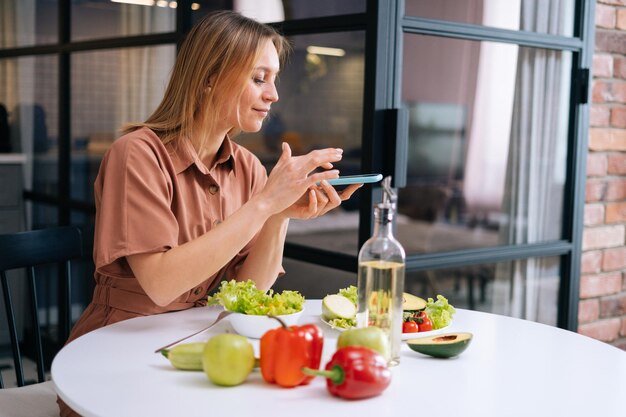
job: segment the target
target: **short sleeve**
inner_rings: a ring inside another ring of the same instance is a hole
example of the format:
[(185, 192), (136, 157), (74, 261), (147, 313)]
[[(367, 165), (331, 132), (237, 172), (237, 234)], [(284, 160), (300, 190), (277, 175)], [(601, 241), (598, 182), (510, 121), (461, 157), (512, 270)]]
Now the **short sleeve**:
[(123, 257), (134, 254), (166, 251), (178, 245), (179, 225), (171, 209), (173, 167), (165, 149), (159, 141), (150, 141), (135, 137), (125, 137), (114, 143), (102, 162), (95, 186), (97, 213), (94, 243), (94, 255), (96, 268), (100, 269)]
[[(214, 286), (223, 280), (237, 279), (238, 272), (256, 242), (257, 236), (256, 234), (251, 241), (246, 244), (242, 250), (227, 264), (218, 280), (214, 281)], [(267, 171), (261, 163), (256, 157), (252, 156), (249, 170), (251, 178), (248, 179), (251, 189), (251, 197), (262, 191), (267, 181)], [(280, 270), (279, 275), (283, 275), (285, 270), (281, 267)]]

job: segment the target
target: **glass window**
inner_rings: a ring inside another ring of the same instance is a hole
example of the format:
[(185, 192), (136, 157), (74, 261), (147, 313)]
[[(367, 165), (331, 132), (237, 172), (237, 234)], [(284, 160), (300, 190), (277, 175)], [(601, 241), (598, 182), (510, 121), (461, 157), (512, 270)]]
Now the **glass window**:
[(461, 267), (413, 272), (406, 272), (405, 291), (419, 296), (425, 299), (430, 298), (436, 299), (437, 294), (443, 295), (456, 307), (500, 314), (539, 322), (555, 326), (557, 322), (558, 295), (560, 278), (560, 257), (548, 257), (544, 258), (532, 258), (515, 261), (465, 266)]
[(461, 1), (455, 0), (405, 0), (405, 14), (408, 16), (428, 18), (488, 26), (512, 30), (520, 30), (557, 35), (572, 36), (573, 31), (575, 0), (465, 0)]
[(366, 0), (319, 0), (315, 1), (305, 0), (211, 0), (195, 0), (192, 4), (192, 20), (196, 21), (209, 12), (217, 10), (230, 9), (238, 11), (244, 15), (265, 23), (278, 22), (290, 20), (358, 13), (366, 12)]
[(71, 16), (72, 24), (72, 41), (100, 38), (107, 38), (169, 32), (175, 31), (177, 1), (129, 0), (72, 0)]
[(398, 236), (408, 253), (434, 252), (501, 245), (533, 243), (561, 239), (561, 231), (566, 164), (571, 61), (571, 52), (519, 47), (515, 45), (405, 34), (404, 45), (402, 99), (409, 112), (408, 176), (406, 187), (399, 190), (399, 219)]
[(71, 92), (72, 114), (71, 125), (72, 139), (71, 194), (72, 198), (84, 201), (93, 201), (93, 185), (103, 154), (117, 137), (123, 124), (130, 122), (143, 121), (154, 111), (162, 99), (175, 57), (175, 45), (170, 45), (78, 53), (72, 56), (72, 81)]
[(58, 136), (58, 60), (56, 56), (43, 55), (0, 60), (0, 114), (2, 129), (0, 136), (1, 146), (4, 152), (21, 153), (27, 155), (24, 173), (25, 189), (51, 194), (57, 194), (57, 178), (58, 154), (57, 150)]
[(283, 267), (286, 271), (285, 275), (279, 277), (271, 289), (277, 292), (285, 290), (296, 290), (300, 292), (308, 299), (322, 299), (325, 295), (336, 293), (339, 289), (347, 287), (351, 285), (356, 285), (357, 279), (356, 273), (347, 272), (310, 263), (302, 262), (294, 259), (284, 258), (283, 263)]
[(58, 38), (58, 0), (2, 0), (0, 10), (0, 49), (57, 43)]
[[(295, 36), (291, 40), (294, 49), (279, 77), (278, 88), (280, 100), (272, 106), (272, 113), (260, 133), (240, 135), (236, 140), (255, 153), (265, 165), (269, 172), (280, 155), (280, 145), (284, 141), (290, 144), (294, 155), (303, 154), (317, 148), (330, 147), (339, 147), (344, 149), (343, 161), (335, 165), (343, 175), (360, 174), (364, 73), (364, 32), (347, 32), (314, 35)], [(291, 220), (287, 240), (288, 241), (356, 255), (358, 243), (358, 199), (359, 191), (339, 208), (320, 218), (305, 221)]]

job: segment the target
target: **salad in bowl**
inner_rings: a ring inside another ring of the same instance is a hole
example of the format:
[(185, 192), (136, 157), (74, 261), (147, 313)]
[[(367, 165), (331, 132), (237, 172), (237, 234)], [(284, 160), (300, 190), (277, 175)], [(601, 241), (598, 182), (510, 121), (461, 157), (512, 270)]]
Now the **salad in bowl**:
[(229, 280), (221, 283), (218, 291), (207, 299), (207, 305), (222, 305), (225, 309), (234, 313), (229, 316), (230, 322), (235, 331), (244, 336), (252, 338), (260, 338), (266, 331), (280, 326), (280, 322), (268, 316), (278, 316), (287, 326), (296, 325), (304, 310), (305, 298), (297, 291), (284, 290), (280, 293), (276, 293), (271, 289), (265, 292), (257, 288), (253, 280), (243, 281)]

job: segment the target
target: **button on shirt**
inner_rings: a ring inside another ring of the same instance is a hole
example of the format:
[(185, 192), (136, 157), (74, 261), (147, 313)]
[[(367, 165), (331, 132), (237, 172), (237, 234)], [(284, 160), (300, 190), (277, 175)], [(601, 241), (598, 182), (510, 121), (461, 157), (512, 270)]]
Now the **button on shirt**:
[(70, 340), (99, 327), (132, 317), (188, 308), (205, 302), (207, 293), (223, 279), (235, 279), (239, 268), (254, 244), (254, 238), (225, 266), (199, 286), (193, 288), (166, 307), (157, 306), (143, 291), (125, 258), (131, 254), (163, 252), (183, 244), (206, 233), (237, 210), (265, 185), (267, 178), (266, 170), (251, 152), (225, 138), (213, 166), (207, 168), (199, 158), (191, 143), (185, 140), (176, 140), (164, 145), (158, 136), (149, 129), (143, 127), (116, 140), (103, 158), (95, 186), (96, 214), (94, 250), (96, 288), (94, 298), (73, 330)]

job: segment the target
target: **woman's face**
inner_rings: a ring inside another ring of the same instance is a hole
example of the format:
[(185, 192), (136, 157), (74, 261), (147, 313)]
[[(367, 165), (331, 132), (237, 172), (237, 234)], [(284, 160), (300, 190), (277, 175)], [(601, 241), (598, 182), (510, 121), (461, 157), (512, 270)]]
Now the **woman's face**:
[(229, 106), (229, 110), (225, 121), (231, 126), (235, 126), (245, 132), (257, 132), (261, 129), (263, 121), (269, 113), (271, 105), (279, 99), (275, 83), (279, 70), (279, 59), (277, 51), (272, 41), (267, 39), (262, 47), (260, 55), (254, 66), (252, 76), (247, 80), (243, 91), (239, 101), (236, 106)]

